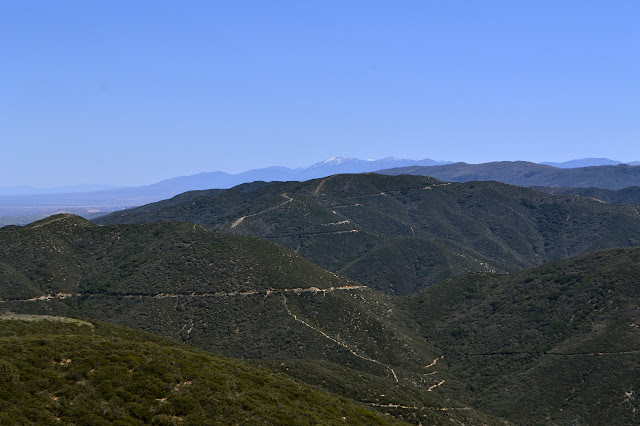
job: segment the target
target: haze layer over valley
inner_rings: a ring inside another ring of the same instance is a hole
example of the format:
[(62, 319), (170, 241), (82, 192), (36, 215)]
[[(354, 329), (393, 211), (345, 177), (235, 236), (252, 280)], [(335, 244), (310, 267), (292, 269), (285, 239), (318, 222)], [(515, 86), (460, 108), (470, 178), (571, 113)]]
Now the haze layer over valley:
[[(389, 174), (419, 174), (436, 177), (446, 181), (492, 180), (524, 186), (534, 186), (543, 191), (556, 191), (556, 187), (577, 188), (596, 188), (610, 190), (620, 190), (640, 185), (640, 168), (632, 167), (620, 162), (606, 159), (588, 159), (571, 161), (564, 163), (496, 162), (483, 164), (454, 163), (443, 161), (390, 158), (378, 160), (360, 160), (352, 158), (333, 157), (305, 168), (270, 167), (233, 174), (221, 172), (207, 172), (164, 180), (147, 186), (125, 187), (89, 191), (93, 187), (105, 187), (105, 185), (81, 185), (48, 189), (40, 191), (36, 188), (0, 188), (0, 225), (18, 224), (23, 225), (57, 213), (74, 213), (89, 219), (114, 211), (138, 206), (172, 197), (186, 191), (210, 189), (226, 189), (244, 183), (256, 181), (301, 181), (330, 176), (337, 173), (354, 173), (379, 172)], [(593, 197), (610, 202), (612, 195), (597, 195)], [(625, 203), (634, 199), (627, 197)], [(581, 190), (570, 190), (577, 194)]]

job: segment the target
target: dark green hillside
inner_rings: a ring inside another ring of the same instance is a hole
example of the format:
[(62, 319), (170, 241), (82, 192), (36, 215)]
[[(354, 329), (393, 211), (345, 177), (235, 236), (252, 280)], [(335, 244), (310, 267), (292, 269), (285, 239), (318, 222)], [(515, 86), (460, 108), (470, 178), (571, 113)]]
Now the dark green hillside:
[(577, 195), (597, 199), (609, 203), (616, 204), (620, 203), (627, 204), (640, 205), (640, 186), (634, 186), (618, 190), (610, 190), (598, 188), (581, 188), (559, 187), (535, 187), (535, 189), (552, 194), (561, 195)]
[(107, 324), (68, 319), (60, 317), (5, 315), (0, 318), (0, 424), (81, 424), (90, 425), (124, 424), (189, 425), (222, 424), (399, 424), (394, 418), (375, 413), (355, 403), (321, 391), (273, 372), (214, 355), (147, 334)]
[[(116, 323), (151, 332), (223, 355), (292, 366), (289, 373), (336, 393), (348, 394), (371, 407), (417, 423), (421, 421), (447, 424), (455, 419), (466, 419), (467, 424), (496, 423), (463, 403), (465, 395), (455, 393), (460, 387), (444, 367), (436, 376), (424, 377), (424, 366), (440, 355), (417, 331), (412, 319), (393, 305), (387, 296), (324, 270), (281, 246), (253, 237), (215, 234), (197, 225), (179, 222), (167, 222), (143, 225), (98, 226), (74, 216), (61, 215), (24, 227), (11, 227), (0, 229), (0, 312), (57, 315), (88, 318)], [(346, 374), (329, 381), (308, 374), (314, 369), (303, 364), (331, 366), (326, 371), (342, 370)], [(428, 389), (443, 380), (447, 383), (433, 391)], [(358, 382), (359, 392), (347, 391)]]
[(190, 221), (220, 232), (253, 235), (281, 243), (323, 267), (388, 293), (407, 294), (443, 279), (468, 272), (512, 272), (547, 262), (606, 248), (640, 245), (640, 208), (630, 206), (611, 206), (591, 199), (569, 196), (554, 196), (537, 191), (494, 182), (444, 183), (432, 178), (420, 176), (389, 176), (374, 174), (341, 175), (305, 182), (254, 183), (211, 194), (203, 192), (183, 203), (160, 204), (119, 212), (97, 219), (95, 223), (146, 223), (174, 219)]
[(28, 298), (60, 293), (91, 295), (99, 294), (140, 296), (164, 293), (180, 294), (216, 292), (239, 292), (314, 286), (320, 288), (349, 285), (349, 281), (324, 270), (281, 246), (252, 237), (214, 234), (200, 226), (186, 223), (164, 223), (148, 225), (97, 226), (77, 216), (69, 215), (57, 215), (24, 227), (8, 227), (0, 229), (0, 282), (3, 286), (3, 299)]
[[(283, 248), (251, 237), (215, 234), (192, 224), (168, 222), (145, 225), (96, 226), (74, 216), (59, 216), (30, 226), (3, 228), (0, 232), (0, 312), (51, 314), (107, 320), (160, 334), (213, 352), (253, 359), (305, 382), (345, 396), (403, 420), (426, 424), (497, 424), (499, 420), (480, 413), (478, 409), (520, 424), (638, 424), (637, 392), (640, 381), (640, 248), (612, 249), (548, 264), (510, 275), (477, 273), (446, 280), (407, 298), (392, 298), (325, 271)], [(147, 289), (130, 277), (145, 281)], [(305, 279), (297, 288), (290, 285)]]
[(521, 424), (638, 424), (640, 420), (640, 325), (640, 248), (608, 250), (549, 264), (513, 275), (474, 274), (442, 282), (408, 298), (407, 308), (420, 324), (423, 335), (441, 349), (453, 373), (465, 382), (478, 407)]
[(448, 182), (495, 181), (521, 186), (538, 186), (594, 188), (617, 190), (632, 186), (640, 186), (640, 167), (626, 165), (604, 166), (598, 166), (563, 169), (545, 165), (521, 161), (510, 162), (504, 161), (479, 164), (458, 163), (436, 166), (413, 166), (382, 170), (377, 173), (393, 175), (401, 175), (405, 174), (431, 176)]

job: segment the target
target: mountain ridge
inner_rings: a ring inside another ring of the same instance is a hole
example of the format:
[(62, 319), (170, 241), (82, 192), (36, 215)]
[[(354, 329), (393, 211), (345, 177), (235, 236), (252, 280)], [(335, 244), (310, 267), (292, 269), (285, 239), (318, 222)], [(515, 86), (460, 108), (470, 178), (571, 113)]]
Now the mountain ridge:
[[(275, 166), (251, 170), (235, 174), (223, 172), (204, 172), (188, 176), (182, 176), (163, 180), (146, 186), (128, 187), (121, 187), (100, 191), (56, 194), (0, 195), (0, 216), (19, 216), (53, 214), (58, 211), (70, 211), (79, 213), (84, 209), (91, 212), (83, 216), (97, 212), (108, 212), (145, 204), (169, 198), (186, 191), (212, 189), (225, 189), (244, 183), (255, 181), (302, 181), (342, 173), (357, 173), (376, 172), (382, 170), (386, 173), (391, 173), (390, 168), (407, 167), (436, 167), (430, 171), (442, 180), (464, 181), (471, 180), (494, 180), (526, 186), (600, 186), (602, 171), (595, 172), (595, 176), (588, 181), (570, 185), (562, 175), (554, 175), (545, 181), (528, 183), (520, 178), (494, 176), (490, 174), (480, 175), (471, 173), (460, 178), (444, 172), (437, 167), (455, 164), (465, 164), (467, 168), (482, 168), (484, 164), (503, 164), (512, 163), (527, 168), (519, 174), (539, 174), (540, 170), (527, 170), (537, 163), (517, 162), (499, 162), (474, 165), (430, 160), (411, 160), (392, 157), (378, 160), (361, 160), (353, 158), (333, 157), (305, 168), (291, 168)], [(607, 184), (605, 189), (618, 189), (622, 186), (639, 185), (638, 180), (631, 180), (615, 175)], [(27, 219), (5, 217), (2, 222), (12, 224), (25, 224)], [(569, 162), (573, 164), (590, 160), (585, 159)], [(410, 168), (406, 173), (414, 173), (416, 169)], [(542, 164), (536, 164), (541, 167), (552, 167)], [(623, 184), (615, 182), (619, 179)], [(629, 164), (636, 165), (637, 161)]]
[(628, 163), (624, 163), (620, 161), (608, 159), (609, 158), (585, 158), (581, 159), (577, 159), (561, 162), (542, 162), (538, 164), (548, 165), (559, 168), (570, 168), (585, 167), (598, 166), (611, 165), (630, 164)]
[(618, 190), (610, 190), (598, 188), (581, 188), (559, 187), (535, 186), (531, 188), (552, 194), (561, 195), (576, 195), (596, 199), (613, 204), (627, 204), (640, 205), (640, 186), (634, 186), (628, 187)]
[[(323, 177), (341, 172), (353, 172), (357, 173), (374, 171), (383, 168), (402, 166), (413, 164), (426, 165), (447, 164), (429, 159), (417, 160), (409, 160), (389, 157), (384, 159), (367, 161), (353, 158), (334, 157), (305, 168), (292, 168), (276, 166), (250, 170), (235, 174), (219, 171), (198, 173), (193, 175), (176, 177), (159, 181), (149, 185), (129, 187), (120, 187), (98, 191), (48, 194), (24, 194), (0, 195), (0, 216), (51, 215), (58, 211), (68, 211), (78, 212), (82, 209), (95, 210), (101, 212), (108, 212), (167, 199), (186, 191), (212, 189), (223, 189), (255, 181), (279, 181), (302, 180)], [(5, 218), (4, 222), (11, 224), (24, 224), (26, 220)]]
[(149, 223), (167, 220), (184, 220), (199, 224), (217, 232), (252, 235), (280, 243), (327, 269), (388, 293), (405, 294), (457, 274), (476, 271), (512, 272), (548, 261), (610, 247), (636, 245), (640, 243), (640, 228), (638, 206), (611, 205), (583, 197), (550, 195), (536, 190), (495, 182), (447, 183), (430, 177), (405, 175), (393, 176), (371, 173), (367, 174), (339, 175), (303, 182), (278, 182), (245, 184), (223, 191), (199, 191), (183, 194), (178, 198), (93, 219), (98, 224), (133, 223)]
[(491, 181), (497, 181), (509, 184), (527, 187), (535, 186), (584, 187), (582, 188), (594, 187), (612, 190), (619, 190), (627, 187), (640, 185), (640, 167), (623, 164), (612, 166), (598, 166), (560, 169), (556, 167), (522, 161), (511, 162), (502, 161), (480, 164), (456, 163), (438, 166), (414, 166), (383, 170), (377, 172), (383, 174), (398, 175), (403, 174), (431, 176), (447, 182)]

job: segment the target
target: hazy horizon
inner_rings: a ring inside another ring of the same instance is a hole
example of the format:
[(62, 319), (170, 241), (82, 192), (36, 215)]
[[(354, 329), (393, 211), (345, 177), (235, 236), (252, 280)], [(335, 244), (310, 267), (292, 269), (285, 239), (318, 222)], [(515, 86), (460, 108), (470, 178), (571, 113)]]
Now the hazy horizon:
[(0, 43), (7, 64), (0, 69), (0, 138), (4, 160), (0, 175), (0, 187), (53, 187), (82, 184), (143, 185), (178, 176), (215, 171), (234, 173), (271, 166), (305, 167), (334, 156), (377, 159), (392, 157), (476, 163), (499, 161), (561, 162), (584, 158), (605, 158), (625, 162), (640, 161), (640, 85), (640, 58), (634, 54), (639, 37), (640, 2), (622, 1), (614, 4), (542, 1), (528, 4), (499, 1), (482, 2), (340, 2), (306, 3), (286, 1), (196, 2), (181, 4), (163, 1), (91, 3), (35, 1), (3, 4)]
[[(78, 192), (93, 191), (123, 187), (131, 187), (148, 185), (160, 182), (164, 180), (201, 174), (221, 172), (234, 175), (255, 170), (260, 170), (264, 168), (242, 170), (235, 172), (230, 172), (222, 170), (206, 170), (188, 175), (169, 176), (160, 180), (139, 184), (133, 184), (115, 185), (107, 183), (85, 182), (78, 182), (68, 185), (37, 186), (32, 185), (0, 186), (0, 190), (15, 189), (23, 188), (26, 189), (49, 190), (58, 189), (68, 189), (68, 192)], [(270, 165), (263, 168), (276, 167), (288, 168), (292, 170), (302, 170), (314, 165), (340, 158), (346, 157), (330, 157), (330, 158), (300, 167), (290, 167), (282, 165)], [(353, 159), (373, 162), (388, 159), (396, 159), (414, 161), (418, 162), (427, 159), (404, 159), (394, 156), (376, 159), (367, 159), (351, 157), (345, 159)], [(585, 160), (609, 160), (623, 164), (632, 163), (636, 163), (633, 161), (623, 162), (615, 159), (595, 158), (578, 159), (569, 160), (567, 162)], [(441, 160), (431, 158), (430, 160), (446, 163), (456, 163), (459, 161)], [(554, 163), (561, 164), (564, 162), (558, 162), (544, 161), (536, 164), (550, 164)], [(525, 161), (530, 162), (527, 160), (496, 160), (499, 161)], [(469, 164), (483, 164), (476, 162), (465, 162)], [(88, 188), (91, 187), (99, 187), (101, 186), (105, 188)], [(17, 191), (15, 195), (20, 194)]]

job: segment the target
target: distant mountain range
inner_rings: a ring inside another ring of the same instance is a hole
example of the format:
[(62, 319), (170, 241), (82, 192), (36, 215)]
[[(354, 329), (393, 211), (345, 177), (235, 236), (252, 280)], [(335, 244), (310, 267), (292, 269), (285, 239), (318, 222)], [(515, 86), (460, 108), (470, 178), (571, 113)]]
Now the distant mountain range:
[[(153, 190), (178, 190), (178, 193), (190, 190), (220, 188), (229, 188), (239, 184), (258, 180), (267, 181), (282, 181), (293, 180), (302, 181), (336, 174), (373, 172), (385, 169), (413, 166), (437, 166), (455, 163), (451, 161), (438, 161), (429, 159), (417, 160), (392, 157), (376, 160), (363, 160), (355, 158), (333, 157), (305, 168), (292, 168), (277, 166), (255, 169), (235, 174), (218, 171), (201, 173), (193, 175), (177, 177), (163, 180), (154, 184), (143, 186), (126, 187), (100, 184), (83, 184), (43, 188), (39, 187), (26, 186), (0, 187), (0, 196), (38, 195), (51, 194), (67, 194), (114, 190), (116, 194), (122, 189), (130, 189), (153, 188)], [(618, 165), (625, 164), (633, 166), (640, 165), (640, 161), (629, 162), (625, 163), (620, 161), (603, 158), (586, 158), (562, 162), (542, 162), (537, 164), (546, 165), (558, 168), (574, 168)]]
[(572, 160), (564, 162), (543, 162), (538, 164), (547, 165), (559, 168), (576, 168), (583, 167), (604, 166), (625, 164), (634, 165), (630, 163), (625, 163), (618, 161), (605, 158), (588, 158), (582, 159)]
[(277, 166), (255, 169), (235, 174), (218, 171), (198, 173), (194, 175), (177, 177), (163, 180), (154, 184), (142, 186), (121, 186), (94, 184), (86, 184), (43, 188), (28, 186), (0, 187), (0, 196), (29, 195), (60, 194), (106, 191), (116, 194), (121, 194), (122, 189), (135, 189), (146, 194), (161, 191), (172, 191), (178, 193), (190, 190), (220, 188), (228, 188), (243, 183), (259, 180), (267, 181), (306, 180), (341, 173), (358, 173), (369, 172), (389, 168), (402, 167), (414, 165), (427, 166), (450, 164), (450, 161), (437, 161), (429, 159), (417, 160), (389, 157), (377, 160), (362, 160), (354, 158), (333, 157), (305, 168), (292, 168)]
[[(58, 212), (70, 212), (89, 217), (99, 212), (108, 212), (142, 205), (166, 199), (187, 191), (217, 188), (224, 189), (254, 181), (303, 181), (337, 174), (373, 172), (383, 170), (387, 173), (396, 174), (404, 173), (429, 175), (447, 181), (494, 180), (517, 185), (530, 186), (593, 187), (618, 190), (628, 186), (640, 185), (640, 168), (621, 165), (618, 161), (606, 159), (585, 159), (559, 163), (538, 164), (521, 161), (513, 162), (498, 162), (479, 164), (455, 163), (428, 159), (418, 160), (388, 158), (377, 160), (363, 160), (352, 158), (334, 157), (305, 168), (270, 167), (233, 174), (217, 171), (167, 179), (148, 186), (104, 188), (104, 185), (83, 185), (71, 187), (51, 188), (44, 190), (27, 187), (0, 188), (0, 216), (24, 216), (41, 217)], [(4, 223), (26, 224), (28, 219), (5, 219)], [(611, 169), (611, 164), (618, 164), (617, 169)], [(54, 191), (64, 191), (64, 193), (51, 193)], [(637, 166), (640, 162), (628, 163)]]
[[(114, 211), (167, 199), (186, 191), (218, 188), (225, 189), (244, 183), (256, 181), (302, 181), (342, 173), (357, 173), (370, 172), (382, 169), (413, 165), (428, 166), (447, 164), (450, 162), (436, 161), (428, 159), (418, 160), (400, 159), (391, 157), (378, 160), (361, 160), (353, 158), (334, 157), (305, 168), (270, 167), (251, 170), (236, 174), (231, 174), (219, 171), (202, 173), (168, 179), (147, 186), (99, 188), (102, 190), (88, 189), (83, 192), (77, 192), (81, 188), (88, 188), (92, 186), (64, 187), (57, 188), (59, 193), (51, 193), (55, 188), (49, 189), (38, 194), (36, 189), (28, 187), (0, 188), (0, 216), (50, 215), (59, 212), (69, 212), (88, 217), (90, 213)], [(14, 224), (24, 224), (29, 222), (13, 220)], [(87, 214), (80, 213), (81, 208), (87, 210)]]
[(504, 161), (479, 164), (470, 164), (462, 162), (444, 165), (426, 167), (422, 166), (412, 166), (378, 171), (383, 174), (398, 175), (404, 174), (430, 176), (448, 182), (489, 181), (497, 181), (514, 185), (529, 187), (534, 186), (546, 186), (588, 188), (592, 187), (613, 190), (619, 190), (627, 187), (640, 185), (640, 167), (625, 165), (584, 167), (563, 169), (551, 166), (521, 161), (512, 162)]

